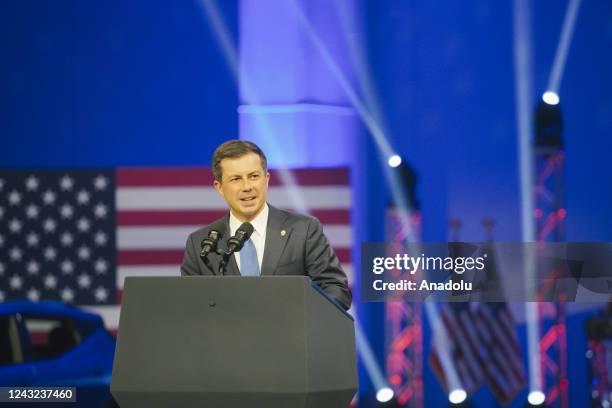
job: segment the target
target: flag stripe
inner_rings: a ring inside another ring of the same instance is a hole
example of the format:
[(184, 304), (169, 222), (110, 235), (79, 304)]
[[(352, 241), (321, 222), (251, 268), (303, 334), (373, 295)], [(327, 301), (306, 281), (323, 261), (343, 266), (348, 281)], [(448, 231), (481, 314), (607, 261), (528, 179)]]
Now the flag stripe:
[(508, 308), (506, 307), (499, 313), (499, 317), (505, 336), (511, 341), (512, 347), (515, 353), (520, 353), (520, 349), (516, 332), (513, 329), (512, 323), (513, 319)]
[[(151, 265), (181, 265), (183, 260), (184, 249), (168, 250), (153, 250), (142, 249), (138, 250), (118, 250), (118, 266)], [(333, 248), (340, 261), (343, 265), (351, 262), (351, 248)]]
[[(172, 225), (208, 225), (220, 218), (224, 217), (227, 213), (227, 209), (220, 209), (216, 210), (198, 210), (174, 211), (170, 210), (164, 211), (143, 211), (129, 210), (119, 211), (117, 215), (117, 221), (120, 226), (151, 226), (155, 225), (159, 226)], [(324, 209), (310, 211), (310, 215), (319, 219), (322, 224), (350, 224), (350, 209)], [(294, 212), (293, 210), (288, 210)]]
[[(135, 186), (142, 187), (147, 186), (151, 187), (197, 186), (211, 186), (214, 179), (211, 168), (122, 168), (117, 170), (117, 184), (121, 187)], [(347, 168), (336, 168), (326, 169), (299, 169), (287, 170), (291, 176), (291, 181), (300, 186), (343, 185), (349, 185), (349, 172)], [(270, 186), (278, 186), (284, 184), (280, 175), (280, 170), (270, 170)]]
[[(500, 318), (493, 318), (491, 311), (486, 308), (481, 308), (483, 318), (488, 323), (489, 327), (496, 339), (499, 346), (501, 346), (501, 350), (504, 352), (505, 358), (503, 361), (502, 369), (511, 369), (512, 373), (506, 373), (510, 376), (515, 376), (521, 379), (523, 370), (518, 359), (516, 358), (511, 358), (516, 354), (511, 344), (512, 343), (500, 327)], [(501, 310), (498, 315), (504, 312)]]
[(119, 211), (117, 215), (117, 221), (119, 226), (145, 226), (190, 225), (207, 225), (224, 216), (228, 212), (220, 209), (214, 210), (200, 211), (196, 210), (188, 211), (174, 211), (170, 210), (164, 211), (138, 211), (134, 210), (128, 211)]
[(447, 332), (458, 346), (463, 357), (461, 360), (465, 362), (470, 373), (470, 377), (473, 378), (474, 383), (479, 383), (482, 378), (482, 372), (476, 363), (471, 350), (462, 330), (457, 323), (454, 317), (454, 313), (447, 304), (442, 304), (441, 311), (442, 318), (447, 330)]
[[(117, 245), (120, 250), (145, 249), (184, 249), (187, 238), (189, 234), (202, 227), (199, 225), (193, 225), (189, 226), (141, 226), (119, 227), (117, 231)], [(335, 247), (350, 247), (352, 244), (352, 228), (348, 225), (325, 225), (324, 231), (329, 240), (330, 244)]]
[(487, 352), (488, 358), (484, 361), (482, 365), (484, 369), (488, 384), (492, 389), (493, 393), (500, 398), (505, 399), (504, 392), (508, 387), (505, 384), (505, 379), (503, 374), (504, 366), (508, 363), (499, 360), (499, 356), (497, 346), (490, 335), (490, 327), (483, 317), (481, 316), (482, 312), (480, 306), (477, 312), (478, 318), (476, 318), (478, 333), (485, 341), (485, 345)]
[(183, 260), (184, 249), (178, 250), (157, 250), (153, 251), (149, 250), (118, 250), (118, 266), (153, 265), (181, 265)]
[[(121, 187), (117, 189), (116, 200), (118, 211), (127, 210), (170, 210), (174, 211), (179, 210), (226, 209), (227, 207), (223, 200), (213, 188), (205, 187), (159, 187), (155, 188), (147, 187)], [(300, 205), (308, 209), (337, 209), (342, 208), (347, 209), (351, 207), (350, 187), (346, 186), (310, 186), (297, 189), (285, 187), (275, 187), (268, 190), (268, 201), (278, 208), (300, 208)]]

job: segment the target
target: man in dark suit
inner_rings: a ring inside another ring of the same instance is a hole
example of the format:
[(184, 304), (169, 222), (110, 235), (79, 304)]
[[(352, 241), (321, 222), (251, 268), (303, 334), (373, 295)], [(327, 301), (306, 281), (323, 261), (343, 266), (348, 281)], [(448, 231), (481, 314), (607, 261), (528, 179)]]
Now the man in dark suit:
[[(352, 297), (345, 274), (336, 255), (323, 232), (319, 221), (315, 218), (283, 211), (267, 204), (266, 200), (269, 178), (267, 170), (267, 159), (259, 147), (249, 141), (231, 140), (216, 148), (212, 162), (215, 188), (228, 204), (229, 210), (228, 214), (218, 222), (223, 223), (226, 232), (220, 243), (221, 248), (225, 248), (227, 239), (235, 233), (242, 223), (249, 222), (255, 229), (241, 251), (232, 255), (227, 266), (226, 275), (307, 275), (330, 296), (346, 309), (350, 308)], [(191, 233), (188, 239), (181, 271), (182, 276), (203, 275), (217, 275), (221, 256), (215, 253), (209, 254), (205, 262), (200, 259), (201, 243), (207, 236), (215, 223)]]

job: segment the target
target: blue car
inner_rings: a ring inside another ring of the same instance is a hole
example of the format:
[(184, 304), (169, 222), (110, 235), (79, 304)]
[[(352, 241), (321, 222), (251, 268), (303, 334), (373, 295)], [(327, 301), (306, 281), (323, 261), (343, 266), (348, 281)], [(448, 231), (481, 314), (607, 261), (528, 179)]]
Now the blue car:
[(97, 407), (114, 406), (109, 390), (115, 346), (115, 337), (105, 329), (101, 316), (58, 302), (8, 301), (0, 304), (0, 386), (28, 387), (33, 386), (66, 386), (77, 387), (77, 404), (71, 402), (70, 406)]

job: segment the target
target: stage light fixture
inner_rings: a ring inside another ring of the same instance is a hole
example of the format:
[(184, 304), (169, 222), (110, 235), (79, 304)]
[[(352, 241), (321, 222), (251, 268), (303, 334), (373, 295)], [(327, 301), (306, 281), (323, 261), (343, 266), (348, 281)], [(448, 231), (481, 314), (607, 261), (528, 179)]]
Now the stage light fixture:
[(552, 91), (546, 91), (542, 96), (542, 100), (549, 105), (558, 105), (560, 100), (558, 94)]
[(461, 389), (455, 389), (450, 392), (448, 397), (449, 401), (453, 404), (459, 404), (463, 403), (466, 399), (467, 398), (467, 394), (465, 390)]
[(541, 406), (545, 401), (545, 394), (541, 391), (535, 390), (537, 391), (531, 391), (528, 395), (528, 402), (533, 406)]
[(402, 162), (402, 160), (400, 156), (396, 154), (393, 155), (388, 158), (388, 165), (393, 168), (398, 167)]
[(377, 391), (376, 397), (377, 401), (382, 403), (390, 401), (394, 396), (394, 393), (392, 389), (388, 387), (383, 387)]

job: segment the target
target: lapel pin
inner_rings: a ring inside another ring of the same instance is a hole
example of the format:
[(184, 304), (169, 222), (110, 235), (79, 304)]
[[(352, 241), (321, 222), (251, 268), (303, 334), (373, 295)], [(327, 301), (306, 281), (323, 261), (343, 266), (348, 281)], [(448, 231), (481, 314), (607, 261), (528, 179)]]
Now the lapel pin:
[(283, 238), (286, 234), (286, 230), (282, 229), (280, 233)]

